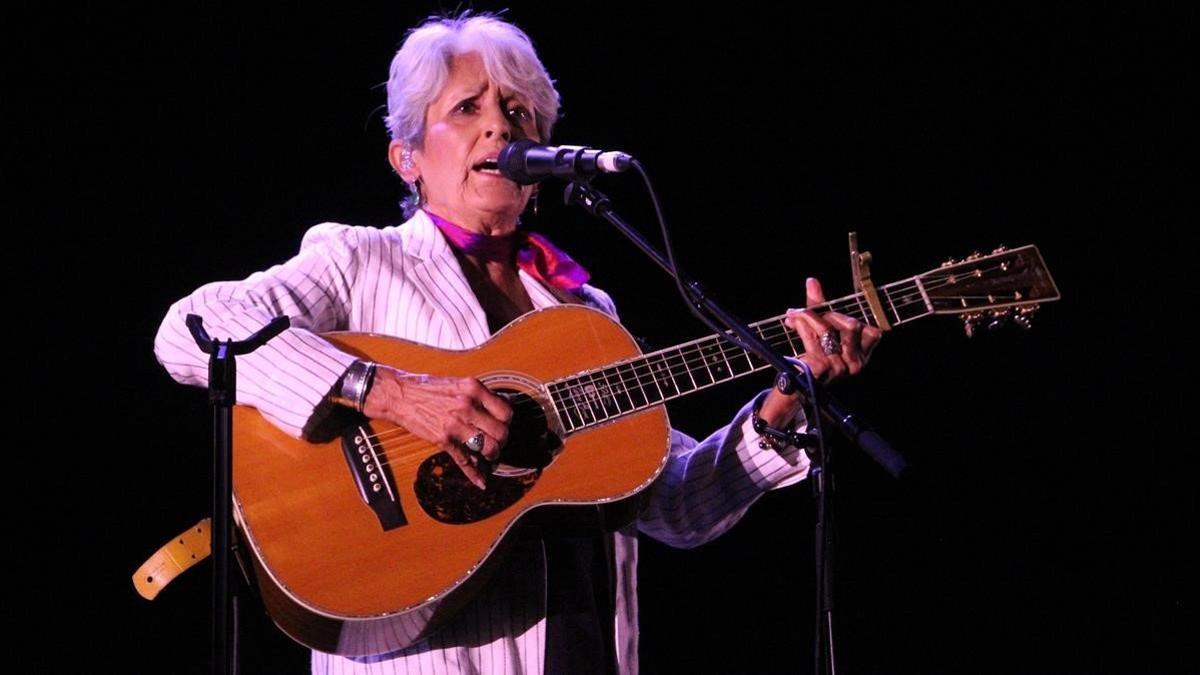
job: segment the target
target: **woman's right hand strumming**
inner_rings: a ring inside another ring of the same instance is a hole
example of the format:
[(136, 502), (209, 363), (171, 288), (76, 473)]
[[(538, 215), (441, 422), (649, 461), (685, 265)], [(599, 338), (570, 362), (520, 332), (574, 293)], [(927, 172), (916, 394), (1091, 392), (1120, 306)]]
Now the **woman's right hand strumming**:
[[(471, 482), (481, 489), (486, 489), (487, 462), (494, 462), (507, 439), (512, 410), (507, 401), (492, 392), (474, 378), (437, 377), (428, 375), (408, 373), (380, 364), (376, 369), (373, 383), (363, 403), (363, 413), (373, 419), (382, 419), (399, 425), (419, 437), (442, 448), (451, 456)], [(475, 451), (471, 447), (473, 438), (482, 433), (482, 446)]]

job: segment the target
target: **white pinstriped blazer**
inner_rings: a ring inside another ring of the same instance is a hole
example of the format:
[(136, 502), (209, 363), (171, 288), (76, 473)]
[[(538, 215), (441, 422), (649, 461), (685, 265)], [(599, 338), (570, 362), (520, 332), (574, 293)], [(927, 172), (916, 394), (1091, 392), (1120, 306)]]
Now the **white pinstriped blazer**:
[[(156, 336), (156, 358), (178, 382), (200, 386), (207, 385), (207, 357), (198, 351), (183, 321), (189, 312), (201, 315), (210, 334), (242, 339), (277, 315), (290, 315), (292, 327), (255, 353), (239, 357), (238, 402), (254, 406), (283, 431), (299, 438), (314, 411), (354, 359), (320, 338), (318, 333), (336, 330), (382, 333), (444, 348), (469, 349), (489, 339), (488, 321), (445, 238), (424, 212), (419, 212), (400, 227), (375, 228), (323, 223), (307, 231), (297, 257), (240, 281), (209, 283), (172, 305)], [(614, 626), (617, 660), (622, 673), (637, 673), (637, 530), (676, 547), (692, 547), (713, 539), (731, 527), (764, 491), (797, 482), (807, 475), (808, 463), (804, 453), (794, 449), (782, 453), (761, 449), (749, 421), (751, 403), (746, 403), (729, 424), (701, 441), (673, 431), (671, 456), (662, 475), (652, 487), (636, 522), (612, 535), (616, 588)], [(313, 651), (313, 673), (532, 674), (543, 673), (546, 604), (544, 554), (538, 542), (520, 542), (486, 591), (474, 600), (439, 634), (399, 651), (370, 657), (345, 657)], [(523, 271), (519, 274), (536, 309), (558, 304), (556, 297)], [(582, 299), (616, 318), (614, 304), (604, 291), (585, 285)]]

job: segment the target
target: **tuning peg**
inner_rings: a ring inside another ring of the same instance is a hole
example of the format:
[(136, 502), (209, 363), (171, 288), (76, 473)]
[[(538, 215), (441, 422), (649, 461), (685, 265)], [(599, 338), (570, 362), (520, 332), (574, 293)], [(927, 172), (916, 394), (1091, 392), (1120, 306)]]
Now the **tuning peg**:
[(963, 322), (964, 332), (968, 338), (973, 337), (984, 318), (983, 313), (975, 312), (961, 314), (960, 318)]
[(990, 312), (988, 321), (986, 328), (990, 331), (998, 330), (1008, 323), (1011, 316), (1010, 311), (1001, 309), (1003, 310), (994, 310)]
[(1008, 250), (1007, 245), (1001, 244), (992, 251), (992, 255), (1003, 253)]
[(949, 258), (939, 266), (943, 268), (954, 266), (961, 263), (961, 261), (956, 260), (952, 258)]
[(1037, 311), (1039, 307), (1037, 304), (1017, 309), (1012, 319), (1015, 324), (1026, 330), (1032, 329), (1032, 320), (1033, 316)]
[(984, 255), (978, 251), (975, 251), (966, 257), (965, 261), (973, 261), (981, 259)]

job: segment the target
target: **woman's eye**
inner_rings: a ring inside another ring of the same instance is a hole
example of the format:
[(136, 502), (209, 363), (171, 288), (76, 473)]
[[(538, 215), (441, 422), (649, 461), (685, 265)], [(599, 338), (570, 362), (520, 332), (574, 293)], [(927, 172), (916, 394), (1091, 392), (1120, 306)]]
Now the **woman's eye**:
[(462, 102), (456, 106), (455, 111), (458, 112), (468, 113), (474, 111), (476, 107), (474, 101), (468, 100)]
[(515, 119), (522, 121), (528, 120), (531, 116), (528, 110), (523, 107), (519, 106), (513, 108), (508, 111), (509, 116)]

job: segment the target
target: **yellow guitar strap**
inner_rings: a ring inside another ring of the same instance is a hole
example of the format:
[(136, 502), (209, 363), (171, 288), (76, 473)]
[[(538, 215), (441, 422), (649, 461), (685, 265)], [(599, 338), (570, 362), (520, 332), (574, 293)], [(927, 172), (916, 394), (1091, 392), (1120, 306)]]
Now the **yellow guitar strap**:
[(172, 580), (210, 555), (211, 549), (211, 518), (205, 518), (165, 544), (140, 566), (132, 577), (133, 584), (138, 593), (148, 600), (153, 600)]

